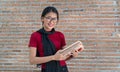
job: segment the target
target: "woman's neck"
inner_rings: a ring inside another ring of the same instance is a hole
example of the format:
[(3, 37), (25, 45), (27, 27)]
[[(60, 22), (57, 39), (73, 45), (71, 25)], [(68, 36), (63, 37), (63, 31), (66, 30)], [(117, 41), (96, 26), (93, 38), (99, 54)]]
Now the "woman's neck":
[(44, 27), (44, 30), (48, 32), (52, 30), (53, 29), (48, 29)]

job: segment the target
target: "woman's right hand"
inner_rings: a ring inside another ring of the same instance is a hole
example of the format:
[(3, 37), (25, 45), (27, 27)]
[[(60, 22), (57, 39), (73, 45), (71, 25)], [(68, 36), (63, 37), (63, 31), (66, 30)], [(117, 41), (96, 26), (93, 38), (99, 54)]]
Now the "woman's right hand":
[(63, 51), (62, 50), (58, 50), (54, 56), (53, 54), (53, 60), (66, 60), (68, 56), (69, 58), (69, 54), (67, 57), (59, 52)]

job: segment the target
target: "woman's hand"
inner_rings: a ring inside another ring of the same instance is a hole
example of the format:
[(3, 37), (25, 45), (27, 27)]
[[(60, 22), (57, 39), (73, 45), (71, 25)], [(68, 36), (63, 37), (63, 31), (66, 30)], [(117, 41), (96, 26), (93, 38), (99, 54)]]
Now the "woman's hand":
[(84, 50), (84, 47), (81, 43), (81, 47), (77, 50), (73, 50), (71, 53), (72, 56), (74, 57), (78, 57), (78, 52), (80, 52)]
[(73, 57), (78, 57), (78, 52), (80, 51), (76, 50), (73, 50), (71, 54)]
[(72, 55), (69, 54), (65, 55), (64, 55), (60, 53), (62, 50), (58, 50), (60, 51), (57, 51), (55, 55), (53, 55), (53, 60), (65, 60)]

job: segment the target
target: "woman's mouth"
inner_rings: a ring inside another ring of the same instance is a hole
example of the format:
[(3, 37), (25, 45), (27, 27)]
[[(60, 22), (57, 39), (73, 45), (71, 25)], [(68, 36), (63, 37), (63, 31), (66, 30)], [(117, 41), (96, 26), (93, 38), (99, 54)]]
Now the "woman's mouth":
[(49, 27), (53, 27), (53, 24), (49, 23), (48, 22)]

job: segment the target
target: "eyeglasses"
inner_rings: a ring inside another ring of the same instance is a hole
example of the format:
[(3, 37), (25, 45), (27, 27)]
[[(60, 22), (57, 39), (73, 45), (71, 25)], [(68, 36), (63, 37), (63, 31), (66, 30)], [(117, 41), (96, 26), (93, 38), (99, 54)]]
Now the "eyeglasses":
[(46, 20), (51, 21), (57, 22), (57, 18), (46, 17), (45, 16)]

